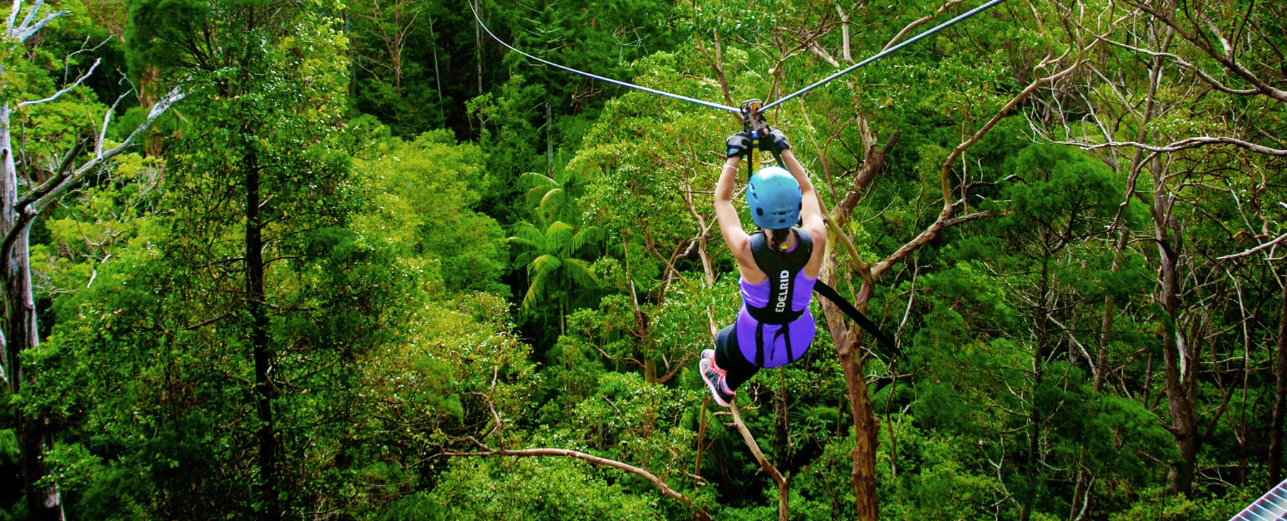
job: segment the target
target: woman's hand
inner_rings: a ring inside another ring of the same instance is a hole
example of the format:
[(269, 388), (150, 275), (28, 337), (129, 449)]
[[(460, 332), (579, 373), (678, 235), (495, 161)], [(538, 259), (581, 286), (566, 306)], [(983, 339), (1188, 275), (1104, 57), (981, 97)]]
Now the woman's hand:
[(786, 137), (782, 131), (778, 129), (772, 129), (770, 133), (770, 141), (774, 149), (779, 152), (789, 150), (791, 147)]
[(731, 135), (727, 140), (727, 150), (726, 154), (727, 158), (742, 157), (751, 150), (751, 138), (747, 133), (744, 132)]

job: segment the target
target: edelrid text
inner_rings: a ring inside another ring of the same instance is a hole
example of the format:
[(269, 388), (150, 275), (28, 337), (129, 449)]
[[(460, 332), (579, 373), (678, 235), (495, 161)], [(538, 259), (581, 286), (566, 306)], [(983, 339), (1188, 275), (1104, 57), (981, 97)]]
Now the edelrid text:
[(782, 270), (779, 275), (779, 293), (776, 305), (775, 306), (775, 312), (782, 312), (786, 309), (786, 304), (790, 282), (790, 272), (787, 270)]

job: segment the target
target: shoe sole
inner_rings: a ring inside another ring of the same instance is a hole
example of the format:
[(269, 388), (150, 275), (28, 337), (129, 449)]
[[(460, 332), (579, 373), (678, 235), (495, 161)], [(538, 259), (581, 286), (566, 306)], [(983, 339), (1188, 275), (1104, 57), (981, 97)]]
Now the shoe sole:
[[(699, 362), (699, 371), (703, 380), (706, 384), (715, 402), (719, 405), (726, 408), (731, 407), (731, 403), (725, 401), (716, 393), (715, 383), (710, 380), (707, 375), (705, 370), (702, 368)], [(707, 362), (704, 358), (702, 361)]]

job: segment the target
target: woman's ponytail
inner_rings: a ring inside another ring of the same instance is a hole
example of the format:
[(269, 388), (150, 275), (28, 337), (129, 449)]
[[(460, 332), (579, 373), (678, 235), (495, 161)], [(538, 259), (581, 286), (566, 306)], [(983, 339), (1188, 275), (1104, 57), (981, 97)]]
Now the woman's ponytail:
[(771, 250), (775, 252), (781, 252), (785, 249), (787, 240), (793, 232), (794, 229), (788, 228), (787, 229), (777, 230), (765, 230), (769, 233), (770, 245)]

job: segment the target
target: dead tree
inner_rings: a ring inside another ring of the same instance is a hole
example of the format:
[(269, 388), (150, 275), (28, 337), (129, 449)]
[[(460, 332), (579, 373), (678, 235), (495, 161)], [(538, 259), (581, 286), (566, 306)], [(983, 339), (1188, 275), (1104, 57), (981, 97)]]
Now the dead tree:
[[(78, 139), (76, 145), (65, 153), (49, 177), (37, 185), (27, 175), (20, 176), (15, 156), (23, 153), (16, 149), (12, 133), (12, 118), (26, 108), (52, 102), (78, 88), (95, 70), (99, 62), (95, 62), (89, 69), (70, 84), (45, 98), (26, 101), (0, 103), (0, 238), (0, 257), (3, 261), (0, 277), (5, 305), (3, 322), (0, 326), (0, 375), (11, 394), (17, 395), (26, 383), (34, 382), (39, 375), (28, 372), (23, 363), (24, 352), (39, 345), (39, 334), (30, 272), (29, 241), (30, 226), (48, 207), (102, 168), (115, 156), (130, 147), (141, 134), (182, 95), (177, 89), (160, 99), (151, 109), (145, 121), (120, 144), (107, 148), (107, 129), (119, 98), (104, 114), (100, 128)], [(20, 450), (20, 456), (28, 509), (33, 519), (62, 519), (62, 509), (56, 484), (39, 491), (36, 483), (46, 474), (42, 456), (51, 437), (42, 418), (26, 416), (20, 408), (14, 411)], [(6, 22), (4, 36), (12, 44), (21, 45), (51, 21), (71, 12), (46, 10), (43, 17), (39, 16), (44, 0), (37, 0), (22, 20), (17, 20), (23, 9), (21, 0), (14, 0)]]

